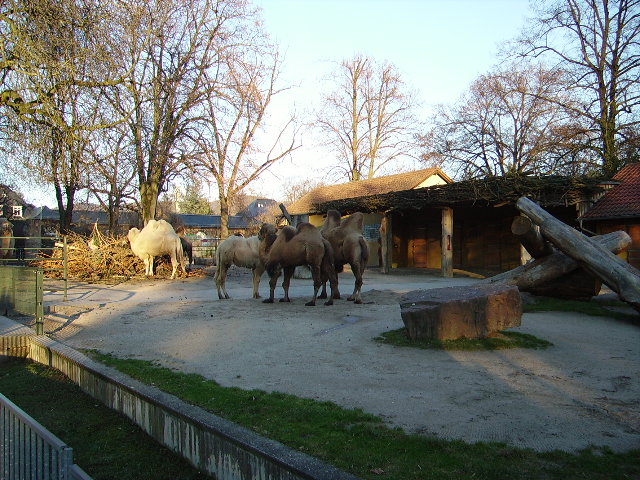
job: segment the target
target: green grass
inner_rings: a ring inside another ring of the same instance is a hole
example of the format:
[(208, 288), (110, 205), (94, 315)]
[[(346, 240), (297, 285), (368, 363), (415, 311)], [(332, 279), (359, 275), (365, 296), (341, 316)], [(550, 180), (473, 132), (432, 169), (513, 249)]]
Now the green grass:
[(278, 393), (223, 387), (198, 375), (180, 373), (143, 360), (117, 358), (95, 352), (87, 352), (94, 358), (148, 384), (152, 384), (187, 401), (251, 429), (261, 434), (328, 462), (365, 479), (383, 478), (391, 480), (422, 479), (551, 479), (627, 479), (640, 477), (640, 451), (617, 455), (607, 450), (585, 451), (576, 455), (560, 452), (542, 453), (514, 448), (498, 443), (469, 444), (459, 441), (444, 441), (417, 435), (408, 435), (401, 430), (387, 427), (380, 418), (356, 409), (344, 409), (331, 402), (321, 402)]
[(125, 417), (106, 407), (84, 393), (60, 372), (40, 364), (17, 359), (0, 362), (0, 391), (19, 407), (74, 449), (74, 461), (95, 480), (131, 479), (144, 480), (202, 480), (213, 478), (199, 472), (184, 460), (163, 447)]
[(377, 342), (400, 347), (408, 347), (424, 349), (445, 350), (495, 350), (511, 348), (520, 348), (543, 349), (553, 345), (552, 343), (538, 338), (532, 335), (516, 332), (503, 331), (500, 337), (469, 339), (464, 338), (456, 340), (418, 340), (414, 341), (408, 338), (405, 327), (399, 329), (385, 332), (374, 339)]
[[(524, 305), (524, 312), (531, 313), (546, 311), (575, 312), (595, 316), (614, 318), (615, 319), (640, 324), (640, 313), (633, 311), (628, 304), (618, 301), (612, 301), (608, 302), (567, 300), (547, 297), (537, 297), (535, 301)], [(628, 309), (628, 312), (615, 310), (607, 307), (612, 307)]]

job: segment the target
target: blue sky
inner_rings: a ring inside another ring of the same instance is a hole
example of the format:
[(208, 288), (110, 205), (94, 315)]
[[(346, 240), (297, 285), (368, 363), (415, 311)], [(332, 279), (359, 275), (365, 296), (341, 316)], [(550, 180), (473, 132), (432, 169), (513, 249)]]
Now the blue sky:
[[(300, 114), (317, 106), (327, 77), (336, 64), (357, 54), (364, 54), (378, 61), (388, 61), (397, 67), (403, 79), (416, 93), (416, 104), (422, 105), (418, 112), (425, 120), (434, 105), (454, 103), (478, 76), (491, 70), (497, 61), (498, 44), (516, 37), (531, 14), (528, 0), (252, 0), (262, 11), (265, 29), (279, 45), (285, 58), (281, 84), (295, 86), (273, 104), (273, 109), (294, 109)], [(268, 188), (275, 183), (290, 180), (298, 171), (300, 179), (319, 174), (332, 161), (321, 154), (311, 135), (303, 138), (304, 148), (294, 153), (291, 161), (285, 161), (266, 175), (264, 181), (254, 186), (254, 190), (276, 195), (278, 191)]]

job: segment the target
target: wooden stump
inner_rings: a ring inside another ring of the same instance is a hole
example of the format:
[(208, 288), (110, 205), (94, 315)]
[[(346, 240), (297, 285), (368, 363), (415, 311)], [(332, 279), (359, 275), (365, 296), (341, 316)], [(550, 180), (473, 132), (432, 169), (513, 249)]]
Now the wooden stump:
[(400, 303), (401, 315), (410, 339), (415, 340), (437, 339), (442, 340), (450, 340), (462, 338), (481, 338), (491, 336), (503, 329), (520, 326), (522, 313), (522, 301), (517, 287), (503, 284), (464, 286), (449, 287), (427, 290), (417, 290), (406, 294)]

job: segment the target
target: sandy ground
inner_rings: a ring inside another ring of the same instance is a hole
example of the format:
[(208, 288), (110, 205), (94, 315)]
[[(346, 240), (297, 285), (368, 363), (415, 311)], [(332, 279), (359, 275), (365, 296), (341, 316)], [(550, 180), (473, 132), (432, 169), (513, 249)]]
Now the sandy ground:
[[(283, 392), (357, 408), (381, 416), (389, 425), (402, 427), (408, 432), (470, 442), (495, 441), (542, 451), (560, 449), (573, 452), (590, 446), (609, 447), (617, 452), (640, 448), (640, 326), (610, 319), (571, 313), (526, 313), (518, 330), (553, 342), (554, 346), (545, 350), (514, 349), (491, 352), (445, 352), (393, 347), (372, 341), (380, 333), (403, 327), (398, 300), (407, 291), (455, 285), (470, 285), (478, 281), (464, 276), (450, 279), (426, 275), (383, 275), (374, 270), (366, 272), (362, 306), (339, 299), (334, 306), (304, 307), (312, 292), (310, 280), (293, 279), (290, 304), (265, 304), (251, 297), (250, 271), (232, 268), (227, 282), (231, 300), (218, 301), (212, 277), (127, 282), (115, 286), (74, 284), (65, 303), (60, 292), (47, 294), (45, 303), (57, 306), (47, 319), (46, 329), (55, 338), (75, 348), (93, 348), (119, 356), (147, 359), (178, 370), (200, 374), (225, 386)], [(351, 292), (353, 277), (347, 272), (339, 275), (344, 299)], [(261, 294), (268, 294), (268, 282), (263, 278)]]

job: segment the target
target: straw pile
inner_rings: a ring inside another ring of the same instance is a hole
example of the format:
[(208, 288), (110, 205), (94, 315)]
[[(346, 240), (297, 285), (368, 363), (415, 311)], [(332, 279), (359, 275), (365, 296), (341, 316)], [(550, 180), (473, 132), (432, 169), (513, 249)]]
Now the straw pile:
[[(90, 281), (115, 279), (144, 278), (145, 264), (132, 252), (127, 237), (118, 238), (105, 236), (101, 234), (96, 235), (95, 230), (90, 238), (73, 233), (68, 236), (68, 276), (72, 278)], [(55, 248), (50, 257), (41, 257), (34, 263), (45, 270), (45, 276), (49, 278), (62, 278), (63, 274), (62, 245), (57, 243)], [(172, 269), (170, 259), (166, 258), (156, 258), (154, 278), (170, 278)], [(179, 267), (178, 272), (179, 276), (185, 277)], [(190, 276), (198, 275), (197, 271), (189, 273)]]

